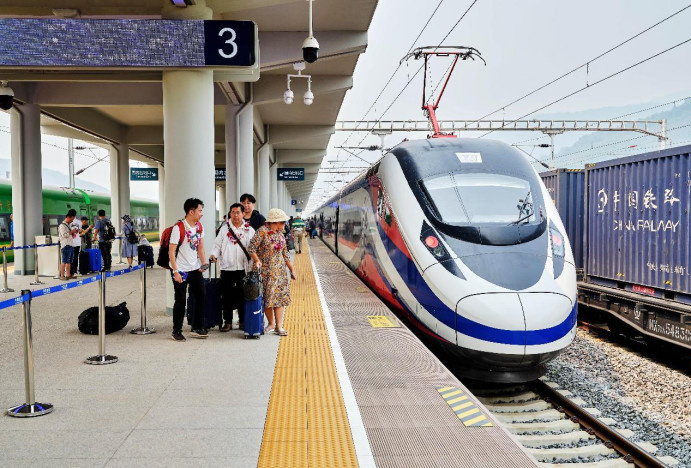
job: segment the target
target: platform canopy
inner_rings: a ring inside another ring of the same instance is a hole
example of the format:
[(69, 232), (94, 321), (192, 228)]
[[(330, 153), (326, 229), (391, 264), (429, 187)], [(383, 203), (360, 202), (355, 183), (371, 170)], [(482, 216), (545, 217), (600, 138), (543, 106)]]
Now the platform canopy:
[[(225, 167), (226, 104), (240, 105), (251, 100), (254, 105), (254, 143), (257, 147), (268, 142), (273, 148), (271, 163), (305, 168), (305, 180), (286, 183), (291, 196), (299, 201), (308, 199), (346, 92), (353, 86), (353, 73), (359, 56), (367, 47), (367, 32), (378, 0), (317, 0), (313, 3), (314, 35), (320, 43), (319, 61), (308, 65), (303, 72), (311, 75), (315, 99), (311, 106), (304, 105), (301, 98), (306, 89), (306, 80), (294, 80), (291, 85), (296, 95), (294, 104), (286, 105), (283, 101), (287, 73), (295, 73), (292, 64), (302, 60), (302, 43), (308, 34), (308, 2), (303, 0), (109, 0), (0, 0), (0, 18), (39, 19), (59, 19), (158, 20), (172, 17), (186, 9), (209, 8), (214, 20), (252, 21), (257, 25), (259, 49), (257, 70), (214, 67), (215, 109), (216, 167)], [(165, 163), (163, 147), (163, 118), (162, 67), (101, 68), (0, 66), (0, 79), (8, 80), (19, 101), (41, 105), (43, 132), (90, 141), (117, 143), (125, 139), (132, 150), (131, 158)]]

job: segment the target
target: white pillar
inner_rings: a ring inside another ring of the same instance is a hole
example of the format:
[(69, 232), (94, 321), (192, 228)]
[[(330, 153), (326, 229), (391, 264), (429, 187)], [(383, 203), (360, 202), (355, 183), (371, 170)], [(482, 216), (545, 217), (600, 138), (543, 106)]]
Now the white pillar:
[(164, 202), (165, 198), (164, 186), (165, 176), (165, 169), (164, 164), (158, 163), (158, 189), (159, 195), (158, 199), (159, 207), (159, 238), (167, 226), (165, 223), (166, 218), (165, 213), (165, 206)]
[[(14, 221), (14, 239), (17, 246), (34, 244), (35, 236), (43, 234), (42, 215), (43, 211), (42, 196), (42, 167), (40, 117), (40, 106), (35, 104), (19, 105), (11, 110), (11, 155), (12, 177), (12, 209)], [(15, 251), (15, 275), (30, 275), (35, 273), (35, 265), (33, 251), (31, 249)], [(63, 217), (67, 213), (58, 213)]]
[[(165, 226), (170, 226), (185, 215), (183, 207), (185, 200), (192, 197), (201, 199), (205, 204), (205, 215), (202, 219), (205, 233), (204, 243), (208, 254), (214, 237), (215, 174), (214, 155), (214, 105), (213, 72), (208, 70), (163, 71), (164, 155), (166, 170), (164, 188)], [(168, 299), (167, 306), (172, 309), (173, 301), (173, 283), (168, 280), (166, 286)]]
[(278, 207), (278, 187), (279, 183), (277, 180), (277, 172), (278, 164), (274, 163), (270, 168), (270, 208)]
[(238, 116), (238, 130), (237, 143), (238, 165), (237, 169), (238, 179), (238, 201), (240, 195), (244, 193), (250, 193), (257, 197), (254, 181), (255, 174), (254, 167), (254, 134), (253, 129), (254, 121), (252, 104), (246, 104)]
[(236, 106), (228, 104), (225, 109), (225, 123), (226, 179), (226, 198), (225, 202), (228, 206), (238, 200), (240, 195), (238, 185), (238, 175), (237, 170), (238, 166), (237, 159), (237, 113), (243, 108), (240, 106)]
[(258, 166), (259, 184), (257, 197), (259, 205), (260, 212), (267, 213), (271, 207), (270, 192), (270, 188), (272, 184), (270, 174), (270, 147), (268, 143), (260, 147), (258, 153)]
[[(110, 148), (110, 170), (111, 192), (111, 213), (107, 214), (110, 218), (117, 232), (120, 233), (122, 224), (121, 217), (125, 214), (131, 215), (130, 202), (129, 167), (129, 149), (127, 141), (123, 139), (119, 144), (112, 145)], [(117, 255), (121, 255), (118, 250)]]
[(217, 194), (217, 209), (219, 213), (219, 220), (222, 220), (224, 215), (227, 215), (228, 211), (229, 204), (227, 204), (226, 197), (226, 189), (224, 185), (221, 185), (217, 187), (218, 196)]

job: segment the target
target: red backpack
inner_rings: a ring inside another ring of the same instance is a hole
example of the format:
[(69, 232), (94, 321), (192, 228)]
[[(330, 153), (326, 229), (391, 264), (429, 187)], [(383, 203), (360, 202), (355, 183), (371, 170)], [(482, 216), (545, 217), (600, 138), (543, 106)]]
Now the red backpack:
[[(184, 225), (181, 219), (173, 225), (164, 230), (161, 236), (159, 253), (157, 261), (157, 265), (170, 270), (169, 250), (171, 237), (173, 229), (178, 226), (180, 233), (180, 241), (177, 246), (175, 254), (176, 258), (185, 235)], [(198, 229), (200, 234), (203, 233), (203, 225), (200, 223), (195, 223)]]

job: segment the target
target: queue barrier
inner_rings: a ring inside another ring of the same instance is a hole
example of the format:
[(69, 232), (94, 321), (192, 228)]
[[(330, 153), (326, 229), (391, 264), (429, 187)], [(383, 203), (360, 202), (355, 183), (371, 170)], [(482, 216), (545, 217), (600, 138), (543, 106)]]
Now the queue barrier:
[(48, 403), (38, 403), (35, 398), (33, 345), (32, 332), (31, 305), (33, 299), (86, 285), (92, 283), (99, 282), (99, 354), (86, 359), (85, 362), (89, 364), (108, 364), (117, 362), (118, 357), (105, 354), (105, 328), (106, 278), (113, 278), (141, 270), (142, 308), (142, 327), (146, 329), (146, 273), (146, 263), (141, 263), (134, 267), (112, 272), (102, 272), (94, 276), (50, 287), (34, 290), (22, 290), (20, 296), (0, 302), (0, 310), (17, 305), (23, 305), (24, 366), (25, 374), (25, 403), (9, 408), (7, 412), (9, 416), (18, 417), (32, 417), (44, 415), (53, 411), (53, 405)]
[[(3, 275), (4, 287), (0, 289), (0, 293), (7, 293), (16, 291), (8, 286), (7, 263), (7, 251), (34, 249), (35, 275), (34, 281), (29, 284), (32, 285), (39, 285), (46, 284), (39, 279), (38, 254), (37, 248), (43, 247), (60, 246), (59, 242), (54, 243), (34, 244), (23, 246), (17, 246), (11, 247), (3, 246), (2, 251)], [(58, 275), (53, 278), (55, 279), (60, 279), (59, 273), (61, 262), (61, 253), (59, 248), (57, 251), (57, 257)], [(120, 253), (122, 250), (122, 242), (123, 236), (119, 236), (114, 239), (119, 240), (119, 245)], [(124, 264), (120, 255), (120, 260), (117, 264)], [(45, 237), (50, 238), (50, 235)]]

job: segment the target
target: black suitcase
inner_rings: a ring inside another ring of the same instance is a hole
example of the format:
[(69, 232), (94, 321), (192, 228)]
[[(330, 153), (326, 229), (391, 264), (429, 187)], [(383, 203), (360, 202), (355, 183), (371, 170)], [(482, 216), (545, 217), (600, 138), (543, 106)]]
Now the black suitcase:
[[(211, 268), (209, 268), (209, 278), (204, 278), (204, 282), (206, 294), (206, 307), (204, 313), (203, 328), (210, 329), (216, 326), (220, 329), (222, 325), (222, 314), (220, 298), (220, 280), (217, 278), (211, 278)], [(194, 323), (195, 301), (194, 297), (190, 294), (187, 303), (187, 321), (190, 326), (194, 327)]]
[(85, 275), (91, 272), (90, 265), (90, 256), (88, 252), (82, 249), (79, 254), (79, 260), (78, 258), (79, 263), (78, 270), (79, 274)]
[(149, 245), (139, 245), (138, 248), (138, 260), (139, 264), (146, 262), (146, 267), (154, 267), (154, 257), (153, 248)]

